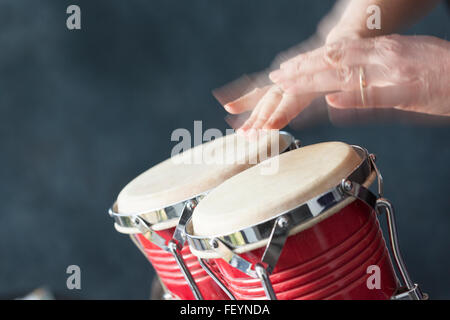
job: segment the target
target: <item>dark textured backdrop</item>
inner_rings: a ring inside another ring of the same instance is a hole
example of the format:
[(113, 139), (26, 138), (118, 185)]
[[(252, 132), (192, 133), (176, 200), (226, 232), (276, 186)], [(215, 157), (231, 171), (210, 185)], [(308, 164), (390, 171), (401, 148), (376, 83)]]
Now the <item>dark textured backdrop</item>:
[[(0, 297), (46, 285), (59, 294), (83, 298), (147, 298), (152, 274), (150, 266), (127, 238), (115, 232), (106, 210), (122, 187), (137, 174), (171, 154), (170, 134), (177, 127), (193, 128), (193, 120), (203, 120), (204, 128), (226, 128), (225, 113), (211, 95), (211, 90), (246, 72), (258, 71), (269, 65), (275, 54), (305, 39), (314, 32), (317, 21), (330, 9), (334, 1), (250, 0), (225, 0), (33, 1), (0, 1)], [(450, 256), (450, 202), (448, 194), (450, 177), (450, 127), (424, 127), (394, 123), (390, 124), (339, 128), (324, 124), (294, 133), (307, 144), (329, 140), (341, 140), (362, 145), (378, 154), (380, 166), (385, 176), (387, 194), (397, 206), (401, 241), (405, 257), (413, 277), (433, 298), (450, 298)], [(450, 27), (446, 9), (442, 5), (407, 33), (429, 34), (448, 39)], [(82, 31), (70, 31), (65, 28), (66, 8), (70, 4), (80, 4), (82, 12)], [(66, 266), (77, 263), (82, 269), (82, 291), (66, 290)]]

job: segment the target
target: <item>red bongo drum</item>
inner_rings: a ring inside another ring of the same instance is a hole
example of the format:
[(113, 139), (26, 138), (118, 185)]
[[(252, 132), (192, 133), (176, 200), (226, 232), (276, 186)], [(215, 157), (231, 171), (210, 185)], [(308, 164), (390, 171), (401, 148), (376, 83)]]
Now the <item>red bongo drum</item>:
[(117, 231), (130, 235), (133, 241), (149, 260), (166, 292), (166, 298), (187, 300), (196, 299), (228, 299), (227, 290), (223, 291), (201, 266), (198, 258), (191, 253), (189, 247), (184, 244), (184, 236), (181, 228), (176, 228), (182, 215), (190, 215), (193, 209), (208, 192), (230, 177), (254, 165), (270, 156), (277, 155), (282, 151), (289, 150), (296, 147), (296, 143), (291, 135), (284, 132), (270, 131), (250, 141), (244, 137), (234, 134), (219, 138), (188, 150), (156, 165), (133, 180), (120, 193), (116, 202), (108, 213), (115, 219), (115, 227)]
[[(377, 176), (381, 194), (382, 178), (375, 166), (375, 158), (364, 149), (339, 142), (330, 142), (303, 147), (272, 158), (229, 179), (207, 195), (195, 209), (185, 228), (186, 234), (192, 253), (200, 258), (203, 266), (217, 283), (227, 288), (235, 299), (376, 299), (424, 299), (423, 295), (417, 285), (412, 282), (399, 252), (392, 206), (386, 199), (376, 197), (368, 188)], [(402, 282), (398, 280), (376, 216), (384, 211), (387, 215), (392, 249)], [(278, 172), (263, 176), (257, 168), (266, 162), (278, 162)]]

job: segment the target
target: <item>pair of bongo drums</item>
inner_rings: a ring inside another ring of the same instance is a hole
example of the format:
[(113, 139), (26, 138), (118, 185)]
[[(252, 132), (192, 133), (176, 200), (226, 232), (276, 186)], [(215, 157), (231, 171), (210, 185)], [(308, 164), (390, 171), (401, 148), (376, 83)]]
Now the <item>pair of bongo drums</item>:
[[(327, 142), (301, 147), (298, 141), (286, 132), (268, 131), (257, 139), (249, 140), (235, 133), (195, 147), (158, 164), (131, 181), (120, 193), (109, 213), (114, 219), (116, 231), (129, 235), (153, 266), (165, 293), (164, 299), (248, 300), (271, 299), (293, 300), (324, 299), (401, 299), (418, 300), (428, 298), (410, 278), (399, 249), (394, 211), (390, 202), (383, 197), (383, 179), (375, 164), (375, 156), (363, 148), (339, 142)], [(391, 251), (386, 246), (377, 216), (386, 214)], [(188, 161), (205, 154), (225, 161)], [(378, 184), (377, 196), (368, 188), (376, 179)], [(397, 269), (396, 273), (391, 260), (391, 255)]]

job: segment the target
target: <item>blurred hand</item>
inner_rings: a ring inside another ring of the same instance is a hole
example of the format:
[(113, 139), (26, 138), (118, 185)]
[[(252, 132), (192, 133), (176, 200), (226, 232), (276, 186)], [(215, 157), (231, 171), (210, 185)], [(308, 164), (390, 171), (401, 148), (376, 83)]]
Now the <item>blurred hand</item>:
[(300, 112), (309, 105), (316, 96), (315, 94), (292, 95), (283, 93), (277, 85), (270, 85), (265, 87), (256, 89), (236, 100), (225, 105), (225, 109), (232, 114), (237, 114), (248, 111), (253, 110), (250, 116), (244, 124), (238, 130), (245, 133), (251, 129), (279, 129), (284, 127)]
[[(438, 115), (450, 115), (450, 42), (436, 38), (425, 36), (406, 36), (393, 35), (366, 39), (349, 39), (331, 43), (311, 52), (299, 55), (281, 65), (279, 70), (274, 71), (270, 75), (271, 80), (287, 95), (303, 97), (326, 94), (328, 103), (337, 108), (348, 108), (363, 107), (359, 79), (359, 69), (363, 68), (366, 80), (365, 97), (365, 107), (390, 107), (405, 110)], [(301, 105), (297, 110), (290, 110), (290, 115), (299, 113), (302, 109)]]
[[(250, 116), (239, 129), (242, 132), (246, 132), (252, 129), (280, 129), (284, 127), (303, 110), (310, 105), (313, 100), (321, 94), (315, 93), (298, 94), (298, 93), (289, 94), (283, 91), (278, 85), (274, 84), (262, 88), (258, 88), (243, 96), (235, 100), (224, 105), (225, 109), (232, 114), (238, 114), (249, 111), (252, 111)], [(326, 39), (326, 43), (336, 42), (345, 39), (357, 39), (361, 36), (357, 31), (337, 25), (329, 31)]]
[[(228, 112), (235, 114), (253, 110), (249, 118), (240, 129), (245, 132), (251, 129), (279, 129), (285, 126), (304, 109), (319, 95), (325, 95), (329, 104), (336, 108), (355, 108), (359, 107), (374, 108), (393, 108), (437, 115), (450, 115), (450, 42), (436, 38), (425, 36), (403, 36), (395, 35), (364, 39), (346, 34), (340, 35), (331, 33), (328, 44), (315, 50), (297, 56), (281, 64), (280, 69), (271, 73), (270, 78), (276, 84), (256, 89), (240, 98), (225, 105)], [(359, 80), (360, 66), (364, 70), (366, 85), (364, 92), (365, 106), (363, 106)]]

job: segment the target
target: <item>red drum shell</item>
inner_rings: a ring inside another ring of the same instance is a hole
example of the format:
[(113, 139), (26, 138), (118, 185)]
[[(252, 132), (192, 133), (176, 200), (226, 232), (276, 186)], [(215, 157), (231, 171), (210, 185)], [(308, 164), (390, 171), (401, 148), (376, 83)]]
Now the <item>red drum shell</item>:
[[(375, 212), (367, 207), (362, 201), (356, 200), (335, 214), (310, 228), (289, 237), (286, 242), (274, 272), (269, 276), (279, 300), (306, 299), (389, 299), (397, 289), (398, 283), (381, 231)], [(250, 277), (226, 263), (221, 259), (214, 259), (220, 273), (229, 289), (237, 299), (264, 299), (265, 295), (259, 280)], [(372, 275), (366, 271), (370, 265), (377, 265), (380, 269), (380, 289), (368, 289), (367, 284), (367, 278)], [(248, 260), (254, 263), (259, 262), (265, 248), (261, 248), (241, 255)]]
[[(141, 234), (137, 234), (137, 239), (142, 246), (146, 254), (148, 259), (154, 268), (157, 274), (168, 290), (176, 299), (187, 300), (195, 300), (193, 293), (180, 270), (172, 254), (163, 250), (148, 240)], [(189, 248), (186, 244), (181, 251), (183, 258), (195, 281), (202, 295), (205, 300), (228, 300), (229, 298), (206, 272), (200, 265), (196, 256), (191, 253)], [(175, 228), (155, 232), (163, 237), (168, 241), (171, 239)], [(212, 270), (217, 273), (217, 268), (212, 264)]]

